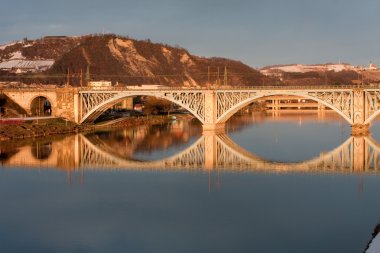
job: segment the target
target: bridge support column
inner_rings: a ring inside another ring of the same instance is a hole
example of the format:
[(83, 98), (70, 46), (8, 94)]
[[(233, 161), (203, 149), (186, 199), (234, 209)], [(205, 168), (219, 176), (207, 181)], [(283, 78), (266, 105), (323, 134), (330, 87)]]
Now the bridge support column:
[(224, 133), (225, 131), (225, 123), (220, 123), (216, 124), (203, 124), (203, 131), (204, 133), (209, 132), (214, 133), (212, 134)]
[(371, 124), (353, 124), (355, 125), (351, 125), (351, 135), (354, 136), (366, 136), (370, 134), (370, 129), (369, 131), (370, 125)]
[(365, 169), (366, 151), (365, 138), (364, 136), (355, 136), (353, 140), (353, 158), (352, 156), (353, 162), (353, 170), (356, 171), (364, 171)]
[(205, 119), (203, 125), (203, 131), (205, 132), (210, 132), (208, 131), (220, 133), (225, 131), (225, 124), (224, 122), (220, 123), (217, 123), (217, 99), (216, 94), (214, 90), (209, 90), (205, 91), (205, 98), (204, 109)]
[(74, 93), (74, 120), (76, 124), (77, 122), (77, 125), (80, 121), (79, 117), (81, 116), (79, 114), (80, 110), (80, 105), (81, 107), (79, 95), (78, 93)]
[(69, 120), (73, 122), (77, 122), (79, 118), (78, 110), (78, 106), (80, 103), (78, 95), (78, 90), (77, 88), (65, 87), (66, 88), (56, 89), (56, 93), (57, 105), (54, 111), (54, 107), (53, 109), (53, 115), (58, 117), (62, 117)]
[(353, 123), (351, 127), (352, 127), (352, 135), (357, 136), (364, 135), (368, 135), (369, 133), (369, 129), (370, 125), (368, 124), (364, 124), (365, 120), (365, 110), (366, 112), (365, 103), (365, 93), (363, 89), (359, 88), (353, 90), (353, 103), (352, 110), (353, 120), (352, 118)]
[(217, 155), (217, 144), (216, 135), (211, 131), (207, 131), (206, 133), (205, 131), (203, 135), (205, 147), (204, 153), (205, 159), (205, 169), (209, 170), (213, 170), (214, 169), (216, 165)]

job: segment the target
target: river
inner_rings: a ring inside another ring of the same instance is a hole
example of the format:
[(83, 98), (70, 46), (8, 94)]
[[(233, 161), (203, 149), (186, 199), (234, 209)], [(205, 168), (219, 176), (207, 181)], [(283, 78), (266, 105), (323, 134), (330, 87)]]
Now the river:
[(380, 120), (373, 123), (370, 136), (351, 136), (351, 128), (338, 115), (327, 111), (323, 115), (312, 112), (299, 114), (291, 113), (273, 114), (243, 112), (235, 116), (228, 122), (225, 133), (213, 134), (202, 134), (202, 127), (195, 121), (174, 121), (166, 124), (124, 129), (105, 130), (94, 133), (74, 135), (47, 141), (33, 141), (17, 147), (2, 147), (0, 178), (0, 252), (293, 252), (363, 252), (371, 239), (373, 230), (380, 221), (380, 203), (377, 199), (380, 193)]

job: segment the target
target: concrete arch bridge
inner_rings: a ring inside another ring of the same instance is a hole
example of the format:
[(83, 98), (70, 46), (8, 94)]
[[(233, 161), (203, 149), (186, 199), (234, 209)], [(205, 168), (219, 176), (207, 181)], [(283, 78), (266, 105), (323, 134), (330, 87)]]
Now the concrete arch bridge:
[(177, 88), (153, 89), (135, 89), (107, 87), (103, 88), (67, 88), (45, 89), (5, 89), (1, 91), (30, 113), (32, 100), (38, 97), (44, 97), (48, 99), (51, 105), (52, 115), (66, 118), (80, 124), (92, 122), (106, 110), (127, 97), (138, 96), (153, 96), (171, 101), (187, 110), (201, 122), (204, 130), (219, 130), (224, 129), (225, 122), (238, 111), (249, 104), (260, 98), (271, 96), (295, 96), (316, 101), (338, 113), (353, 127), (354, 132), (366, 132), (372, 120), (380, 114), (380, 88), (374, 87), (340, 86), (301, 87), (267, 86), (265, 87), (221, 88), (209, 89)]

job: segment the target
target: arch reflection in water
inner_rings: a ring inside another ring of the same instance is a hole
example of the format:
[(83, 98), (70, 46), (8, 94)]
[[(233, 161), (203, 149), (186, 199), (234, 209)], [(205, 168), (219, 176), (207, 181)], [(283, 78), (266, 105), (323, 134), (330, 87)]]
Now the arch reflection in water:
[(317, 157), (308, 161), (288, 163), (282, 163), (266, 160), (245, 150), (226, 135), (205, 134), (201, 136), (190, 146), (176, 154), (166, 158), (150, 161), (145, 161), (122, 157), (110, 151), (113, 147), (106, 147), (102, 144), (96, 143), (97, 138), (89, 138), (80, 134), (75, 136), (68, 137), (63, 140), (38, 146), (20, 148), (18, 152), (4, 162), (2, 166), (13, 167), (19, 166), (30, 167), (54, 167), (69, 170), (113, 169), (124, 170), (150, 170), (207, 171), (214, 170), (229, 172), (250, 172), (259, 171), (292, 172), (375, 172), (380, 171), (380, 146), (370, 136), (351, 136), (338, 147), (326, 153), (322, 153)]
[(36, 159), (43, 160), (48, 159), (52, 152), (52, 144), (51, 142), (45, 143), (38, 143), (38, 142), (32, 144), (31, 149), (32, 154)]
[(380, 171), (380, 166), (379, 162), (380, 150), (379, 146), (371, 137), (359, 136), (360, 137), (352, 136), (338, 147), (326, 153), (321, 153), (319, 157), (307, 161), (292, 163), (281, 163), (265, 160), (245, 150), (233, 141), (225, 134), (219, 135), (203, 135), (191, 146), (179, 153), (168, 158), (156, 161), (136, 161), (123, 159), (103, 151), (83, 136), (79, 137), (82, 139), (81, 159), (79, 167), (90, 168), (138, 169), (178, 170), (199, 169), (215, 169), (234, 172), (265, 171), (288, 172), (294, 171), (315, 172), (351, 172), (356, 171), (361, 172)]

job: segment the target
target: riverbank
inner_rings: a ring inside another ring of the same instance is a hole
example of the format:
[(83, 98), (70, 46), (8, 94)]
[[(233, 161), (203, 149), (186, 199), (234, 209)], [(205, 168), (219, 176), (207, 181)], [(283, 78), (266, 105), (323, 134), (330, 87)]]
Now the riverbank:
[[(96, 124), (87, 124), (79, 125), (69, 121), (59, 118), (34, 120), (19, 122), (16, 121), (5, 124), (0, 124), (0, 141), (4, 141), (28, 139), (44, 138), (50, 136), (64, 135), (74, 133), (90, 132), (108, 128), (127, 127), (133, 127), (143, 125), (161, 124), (173, 120), (172, 116), (161, 115), (159, 116), (132, 117), (115, 120), (111, 122), (104, 122)], [(179, 117), (188, 117), (182, 115)]]

